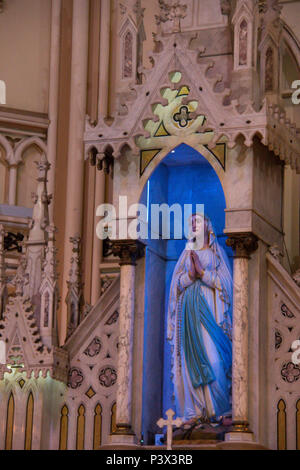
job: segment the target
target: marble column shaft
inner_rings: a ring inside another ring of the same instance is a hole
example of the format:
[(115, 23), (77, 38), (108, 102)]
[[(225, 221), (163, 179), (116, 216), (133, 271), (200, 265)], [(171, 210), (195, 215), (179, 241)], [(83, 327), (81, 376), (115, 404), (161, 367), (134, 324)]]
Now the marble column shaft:
[(120, 310), (119, 325), (118, 368), (117, 406), (116, 413), (116, 424), (121, 427), (131, 425), (132, 377), (133, 338), (134, 316), (134, 298), (135, 276), (135, 265), (122, 265), (120, 273)]
[(248, 258), (234, 258), (234, 282), (233, 305), (233, 336), (232, 334), (233, 348), (232, 382), (233, 422), (248, 422)]
[[(57, 146), (57, 134), (58, 114), (59, 76), (59, 63), (60, 51), (61, 29), (61, 0), (52, 0), (51, 39), (50, 64), (50, 75), (49, 98), (49, 118), (50, 122), (48, 132), (47, 154), (48, 160), (51, 165), (51, 170), (48, 177), (48, 187), (49, 193), (54, 195), (55, 185), (56, 150)], [(49, 208), (49, 213), (50, 221), (53, 221), (53, 203)]]
[(135, 278), (136, 260), (144, 255), (144, 245), (138, 241), (132, 240), (118, 240), (111, 243), (112, 253), (120, 258), (120, 301), (119, 326), (118, 367), (116, 411), (116, 422), (119, 434), (133, 434), (131, 429), (132, 413), (132, 388), (133, 366), (133, 337), (134, 325), (135, 303)]
[(249, 388), (248, 379), (248, 284), (248, 268), (250, 253), (256, 250), (257, 246), (257, 238), (252, 234), (245, 234), (234, 234), (230, 236), (226, 242), (228, 246), (232, 247), (235, 253), (234, 261), (233, 284), (233, 333), (232, 337), (233, 349), (232, 379), (233, 423), (235, 430), (248, 431), (248, 392)]
[[(85, 128), (87, 89), (88, 51), (89, 11), (89, 0), (74, 0), (73, 5), (72, 48), (71, 79), (70, 114), (68, 154), (66, 215), (64, 241), (64, 260), (63, 287), (62, 298), (65, 299), (67, 295), (67, 282), (69, 277), (70, 263), (72, 256), (72, 247), (70, 243), (70, 237), (74, 237), (77, 233), (81, 236), (82, 230), (83, 193), (84, 187), (84, 154), (83, 137)], [(65, 330), (60, 333), (62, 337), (66, 334), (67, 312), (65, 307), (62, 314), (63, 326)]]

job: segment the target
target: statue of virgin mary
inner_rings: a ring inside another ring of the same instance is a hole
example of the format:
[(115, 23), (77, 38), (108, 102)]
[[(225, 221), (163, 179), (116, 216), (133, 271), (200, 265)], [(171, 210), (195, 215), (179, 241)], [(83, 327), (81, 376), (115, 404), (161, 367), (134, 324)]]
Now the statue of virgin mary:
[(191, 229), (189, 239), (175, 267), (171, 283), (168, 311), (168, 339), (171, 343), (172, 357), (172, 378), (173, 382), (177, 415), (183, 417), (185, 421), (195, 417), (205, 417), (217, 419), (231, 410), (231, 377), (232, 355), (231, 333), (232, 321), (232, 275), (227, 255), (218, 242), (209, 218), (200, 214), (193, 214), (190, 219)]

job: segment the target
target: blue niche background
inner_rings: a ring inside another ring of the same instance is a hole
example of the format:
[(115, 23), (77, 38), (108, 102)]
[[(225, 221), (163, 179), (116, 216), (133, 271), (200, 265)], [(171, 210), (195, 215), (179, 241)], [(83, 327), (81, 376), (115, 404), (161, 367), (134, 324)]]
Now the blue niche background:
[[(142, 427), (145, 443), (153, 443), (154, 435), (158, 430), (155, 422), (170, 408), (175, 409), (171, 376), (171, 356), (170, 345), (166, 339), (167, 327), (167, 315), (170, 284), (176, 263), (186, 244), (186, 239), (175, 240), (171, 231), (171, 240), (146, 240), (145, 300), (143, 394), (143, 410)], [(196, 209), (196, 204), (204, 204), (204, 213), (211, 219), (216, 233), (220, 242), (230, 257), (231, 251), (225, 244), (226, 239), (223, 231), (225, 224), (225, 199), (222, 187), (218, 177), (213, 168), (204, 157), (195, 150), (184, 143), (168, 154), (153, 173), (145, 186), (140, 202), (148, 206), (148, 223), (151, 228), (151, 204), (161, 204), (165, 203), (170, 206), (175, 203), (179, 203), (183, 208), (184, 204), (193, 204), (193, 213)]]

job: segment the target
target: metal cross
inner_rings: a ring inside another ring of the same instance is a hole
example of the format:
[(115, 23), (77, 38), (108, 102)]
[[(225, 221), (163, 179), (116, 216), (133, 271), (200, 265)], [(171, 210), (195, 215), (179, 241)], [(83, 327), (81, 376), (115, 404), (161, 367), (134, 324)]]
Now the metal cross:
[(166, 411), (167, 421), (162, 418), (161, 418), (157, 421), (157, 425), (161, 428), (162, 428), (167, 425), (167, 450), (172, 450), (172, 442), (173, 426), (177, 427), (181, 426), (183, 422), (181, 418), (177, 417), (174, 421), (173, 418), (175, 414), (175, 413), (172, 409), (168, 409), (170, 410)]

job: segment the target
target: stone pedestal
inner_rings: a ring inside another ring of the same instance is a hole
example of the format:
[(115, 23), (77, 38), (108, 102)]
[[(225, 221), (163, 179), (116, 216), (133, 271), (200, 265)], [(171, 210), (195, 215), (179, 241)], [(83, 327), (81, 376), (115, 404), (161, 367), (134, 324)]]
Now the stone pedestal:
[(230, 235), (226, 242), (235, 252), (234, 260), (233, 281), (234, 286), (233, 297), (233, 339), (232, 337), (233, 351), (232, 378), (233, 424), (231, 431), (226, 434), (225, 442), (254, 442), (254, 438), (252, 433), (248, 427), (248, 393), (249, 389), (248, 378), (248, 266), (250, 254), (258, 248), (257, 237), (250, 233), (238, 233)]
[(120, 258), (120, 301), (119, 324), (118, 367), (116, 409), (116, 421), (117, 431), (111, 436), (111, 444), (136, 444), (136, 437), (132, 429), (132, 384), (133, 362), (133, 342), (135, 290), (135, 268), (137, 259), (144, 255), (144, 246), (141, 242), (133, 240), (117, 240), (110, 243), (113, 254)]

